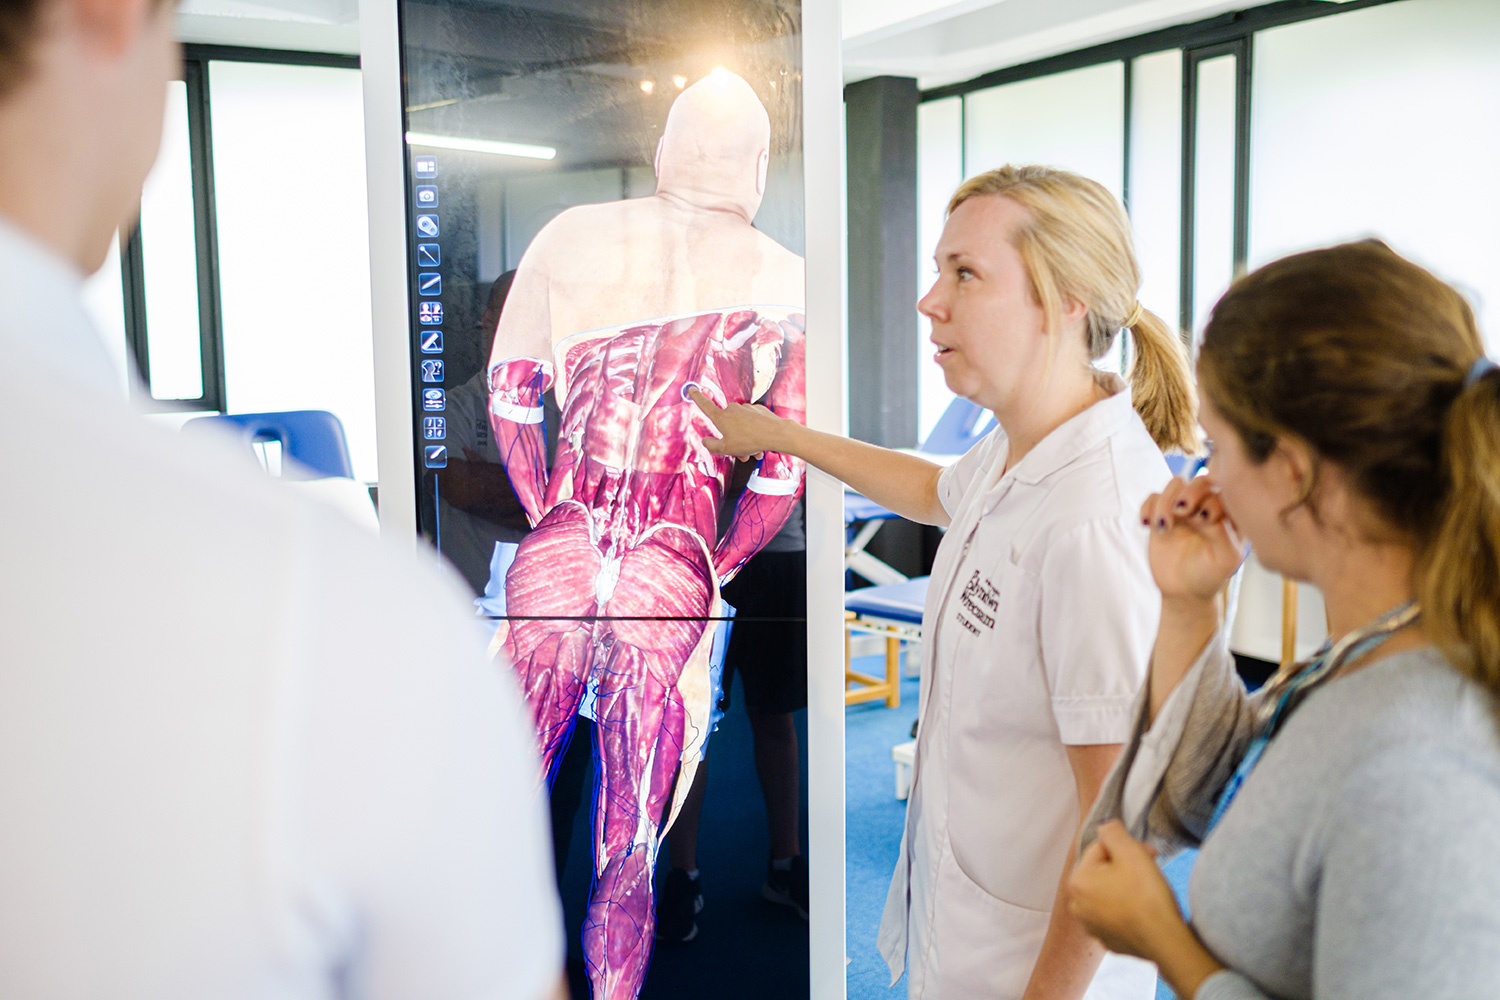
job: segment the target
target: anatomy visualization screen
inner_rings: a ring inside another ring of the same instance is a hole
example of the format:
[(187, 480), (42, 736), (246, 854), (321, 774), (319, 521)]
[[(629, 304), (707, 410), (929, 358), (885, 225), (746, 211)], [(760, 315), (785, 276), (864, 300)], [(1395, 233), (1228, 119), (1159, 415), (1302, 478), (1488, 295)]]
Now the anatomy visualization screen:
[[(785, 784), (753, 770), (763, 750), (749, 716), (793, 716), (805, 702), (805, 607), (801, 599), (804, 464), (774, 452), (744, 463), (711, 454), (703, 444), (714, 428), (687, 394), (694, 387), (718, 403), (758, 403), (800, 422), (806, 407), (803, 214), (799, 3), (776, 0), (406, 0), (400, 5), (406, 138), (409, 296), (419, 527), (474, 589), (476, 616), (491, 623), (496, 661), (516, 674), (539, 744), (538, 794), (551, 795), (559, 880), (570, 925), (576, 994), (618, 1000), (647, 996), (807, 995), (806, 888), (789, 906), (741, 905), (727, 872), (753, 871), (746, 898), (781, 884), (765, 868), (779, 807), (746, 811), (746, 795), (785, 795)], [(693, 900), (691, 934), (663, 910), (664, 860), (695, 854), (723, 915)], [(696, 939), (691, 953), (656, 943)]]

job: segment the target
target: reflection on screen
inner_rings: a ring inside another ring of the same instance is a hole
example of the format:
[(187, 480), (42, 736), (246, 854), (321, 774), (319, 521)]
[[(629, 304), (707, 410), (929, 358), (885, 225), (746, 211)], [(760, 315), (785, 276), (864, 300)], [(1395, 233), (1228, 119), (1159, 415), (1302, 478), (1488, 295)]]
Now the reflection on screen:
[[(799, 422), (805, 416), (799, 4), (750, 0), (606, 3), (569, 0), (402, 3), (408, 155), (409, 269), (420, 527), (476, 590), (480, 612), (496, 620), (495, 647), (515, 671), (536, 725), (542, 776), (552, 784), (561, 871), (569, 863), (567, 802), (580, 800), (578, 746), (592, 747), (595, 796), (587, 852), (591, 887), (578, 920), (576, 994), (625, 1000), (643, 994), (656, 940), (692, 940), (699, 901), (673, 872), (659, 901), (655, 871), (666, 831), (684, 815), (670, 850), (674, 866), (714, 817), (699, 767), (721, 715), (727, 674), (738, 670), (750, 717), (786, 717), (787, 727), (756, 722), (750, 742), (791, 740), (790, 771), (797, 770), (793, 712), (805, 705), (805, 606), (776, 581), (801, 573), (803, 463), (772, 452), (743, 468), (703, 447), (713, 428), (686, 393), (694, 387), (719, 403), (758, 403)], [(731, 981), (761, 996), (806, 994), (807, 944), (757, 955), (753, 920), (695, 946), (713, 957), (711, 982), (694, 962), (658, 957), (647, 995), (723, 994)], [(761, 891), (806, 919), (806, 866), (784, 864), (797, 849), (799, 817), (767, 798), (772, 864)], [(725, 591), (741, 574), (742, 640), (735, 643)], [(740, 826), (731, 856), (763, 850)], [(754, 783), (745, 759), (730, 762)]]

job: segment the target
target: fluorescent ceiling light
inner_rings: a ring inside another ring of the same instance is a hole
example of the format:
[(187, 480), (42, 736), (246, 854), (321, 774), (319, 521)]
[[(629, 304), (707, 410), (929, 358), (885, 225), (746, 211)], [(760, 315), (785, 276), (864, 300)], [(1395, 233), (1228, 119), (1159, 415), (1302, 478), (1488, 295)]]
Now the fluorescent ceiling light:
[(557, 150), (551, 147), (510, 142), (463, 138), (416, 132), (406, 132), (407, 144), (475, 152), (547, 160), (555, 159)]

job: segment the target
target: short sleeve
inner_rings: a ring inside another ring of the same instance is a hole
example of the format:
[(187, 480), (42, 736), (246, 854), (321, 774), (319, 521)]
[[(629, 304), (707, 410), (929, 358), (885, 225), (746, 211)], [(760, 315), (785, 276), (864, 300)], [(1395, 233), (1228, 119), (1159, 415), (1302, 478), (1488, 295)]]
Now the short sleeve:
[(1008, 449), (1008, 440), (998, 426), (986, 435), (955, 462), (943, 470), (939, 477), (937, 489), (939, 500), (951, 518), (955, 515), (962, 499), (976, 479), (981, 478), (986, 470), (991, 468), (998, 452)]
[(1313, 995), (1331, 1000), (1446, 1000), (1495, 995), (1500, 973), (1500, 863), (1495, 850), (1496, 829), (1500, 827), (1500, 773), (1477, 766), (1474, 758), (1451, 748), (1398, 746), (1366, 761), (1339, 788), (1321, 835), (1324, 846), (1315, 920)]
[(1143, 529), (1125, 517), (1089, 521), (1051, 541), (1040, 570), (1040, 635), (1043, 666), (1062, 743), (1073, 745), (1123, 743), (1132, 732), (1132, 702), (1145, 677), (1159, 615), (1159, 594), (1150, 575)]

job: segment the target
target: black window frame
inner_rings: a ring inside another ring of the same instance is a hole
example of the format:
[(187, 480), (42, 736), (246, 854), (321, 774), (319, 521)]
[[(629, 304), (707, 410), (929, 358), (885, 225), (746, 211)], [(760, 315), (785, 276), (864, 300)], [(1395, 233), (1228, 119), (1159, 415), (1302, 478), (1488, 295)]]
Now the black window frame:
[[(1124, 204), (1130, 206), (1129, 172), (1132, 135), (1133, 59), (1176, 49), (1182, 55), (1182, 173), (1179, 296), (1179, 332), (1191, 350), (1193, 343), (1193, 209), (1195, 197), (1195, 127), (1197, 107), (1196, 68), (1204, 60), (1232, 53), (1237, 59), (1233, 226), (1233, 263), (1236, 276), (1245, 270), (1248, 254), (1251, 93), (1254, 36), (1261, 31), (1303, 21), (1332, 16), (1406, 0), (1354, 0), (1338, 4), (1314, 0), (1285, 0), (1133, 36), (989, 72), (965, 81), (921, 91), (921, 103), (955, 97), (963, 99), (976, 91), (1111, 62), (1124, 63)], [(966, 107), (960, 111), (961, 122), (966, 120)]]
[(198, 290), (200, 361), (202, 368), (202, 395), (189, 399), (155, 397), (150, 388), (149, 334), (146, 304), (144, 251), (138, 222), (120, 235), (120, 259), (126, 343), (140, 377), (131, 390), (138, 402), (152, 409), (226, 412), (226, 402), (217, 217), (212, 140), (212, 103), (208, 69), (210, 62), (249, 62), (359, 69), (359, 56), (317, 52), (189, 43), (183, 46), (182, 77), (186, 87), (190, 164)]

